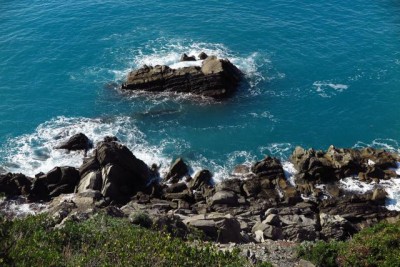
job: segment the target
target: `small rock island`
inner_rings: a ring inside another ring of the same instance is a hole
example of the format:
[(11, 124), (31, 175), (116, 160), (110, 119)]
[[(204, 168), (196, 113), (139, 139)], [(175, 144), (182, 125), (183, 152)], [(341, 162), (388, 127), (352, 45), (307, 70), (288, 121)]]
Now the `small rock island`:
[[(136, 90), (152, 92), (169, 92), (188, 93), (218, 99), (222, 99), (231, 95), (237, 88), (243, 76), (242, 72), (233, 64), (227, 59), (220, 59), (215, 56), (208, 56), (204, 53), (199, 54), (199, 60), (203, 60), (200, 66), (191, 66), (175, 69), (165, 65), (149, 66), (145, 65), (139, 69), (130, 72), (127, 76), (126, 82), (122, 85), (122, 89), (136, 91)], [(180, 61), (196, 61), (195, 57), (184, 54)]]

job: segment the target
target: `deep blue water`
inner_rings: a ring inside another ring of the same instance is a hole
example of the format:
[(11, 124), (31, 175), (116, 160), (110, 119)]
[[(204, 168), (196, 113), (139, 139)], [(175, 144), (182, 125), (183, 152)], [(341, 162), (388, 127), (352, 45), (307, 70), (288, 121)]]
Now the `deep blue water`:
[[(83, 155), (78, 153), (67, 154), (53, 150), (54, 146), (72, 134), (82, 131), (95, 141), (107, 134), (114, 134), (149, 164), (156, 162), (166, 167), (174, 157), (183, 156), (196, 168), (206, 167), (216, 173), (217, 179), (224, 178), (235, 164), (253, 161), (269, 154), (286, 158), (296, 145), (325, 149), (332, 144), (339, 147), (372, 145), (397, 150), (400, 146), (400, 4), (393, 0), (318, 1), (175, 1), (45, 1), (3, 0), (0, 5), (0, 165), (9, 170), (23, 172), (31, 175), (39, 171), (46, 171), (55, 165), (70, 164), (79, 166)], [(125, 96), (113, 87), (115, 83), (120, 83), (128, 71), (143, 64), (174, 64), (182, 52), (197, 54), (202, 51), (228, 58), (245, 72), (247, 81), (233, 97), (221, 103), (176, 95), (147, 96), (143, 95)]]

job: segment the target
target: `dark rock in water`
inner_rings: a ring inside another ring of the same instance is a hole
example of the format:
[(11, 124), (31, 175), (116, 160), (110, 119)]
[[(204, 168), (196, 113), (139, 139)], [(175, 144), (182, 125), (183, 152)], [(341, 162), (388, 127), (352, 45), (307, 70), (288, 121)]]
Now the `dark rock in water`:
[(149, 167), (141, 160), (136, 158), (130, 150), (125, 146), (113, 140), (116, 139), (106, 137), (104, 141), (98, 143), (92, 157), (86, 158), (79, 169), (80, 181), (77, 187), (77, 192), (84, 192), (88, 190), (99, 190), (106, 199), (119, 203), (126, 203), (136, 193), (145, 189), (151, 175)]
[(26, 177), (25, 175), (21, 174), (15, 174), (9, 173), (4, 175), (0, 175), (0, 192), (4, 193), (6, 196), (25, 195), (30, 193), (31, 186), (32, 182), (32, 178)]
[(122, 89), (129, 90), (142, 90), (152, 92), (159, 92), (163, 91), (170, 92), (191, 93), (204, 96), (216, 98), (223, 98), (232, 94), (239, 84), (242, 77), (241, 71), (229, 61), (211, 56), (203, 61), (201, 68), (195, 66), (176, 69), (172, 69), (167, 66), (157, 66), (153, 67), (145, 66), (128, 74), (127, 81), (122, 85)]
[(202, 170), (198, 172), (197, 172), (194, 177), (192, 181), (191, 179), (190, 186), (190, 188), (193, 190), (198, 190), (203, 187), (211, 185), (211, 181), (212, 175), (210, 171), (208, 170)]
[(181, 57), (180, 60), (181, 62), (188, 61), (196, 61), (196, 58), (193, 56), (188, 56), (188, 55), (184, 53)]
[(198, 56), (199, 59), (201, 60), (205, 60), (208, 56), (205, 52), (201, 52)]
[(93, 145), (92, 143), (87, 136), (82, 133), (78, 133), (69, 138), (66, 142), (55, 148), (58, 149), (65, 149), (74, 151), (77, 150), (87, 150), (93, 147)]
[(182, 158), (179, 158), (175, 160), (175, 161), (171, 166), (169, 171), (166, 176), (164, 180), (167, 181), (168, 181), (171, 179), (178, 181), (189, 172), (189, 169), (187, 165), (183, 160)]

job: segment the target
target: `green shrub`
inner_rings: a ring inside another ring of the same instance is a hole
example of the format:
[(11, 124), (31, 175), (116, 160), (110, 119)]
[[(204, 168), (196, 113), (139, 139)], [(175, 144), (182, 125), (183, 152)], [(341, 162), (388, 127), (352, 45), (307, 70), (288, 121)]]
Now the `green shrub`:
[(339, 266), (377, 266), (381, 267), (388, 266), (400, 266), (400, 221), (394, 224), (384, 223), (378, 224), (370, 228), (364, 230), (357, 234), (349, 241), (347, 243), (345, 248), (341, 250), (338, 258)]
[(152, 220), (147, 213), (143, 212), (135, 212), (130, 218), (131, 223), (138, 225), (142, 227), (149, 228), (151, 227), (153, 223)]
[(327, 243), (323, 241), (319, 241), (315, 243), (305, 243), (298, 248), (298, 253), (299, 257), (303, 258), (314, 263), (314, 264), (318, 266), (331, 267), (337, 266), (336, 260), (339, 252), (340, 248), (343, 244), (342, 242), (333, 242)]
[(389, 267), (400, 266), (400, 221), (394, 224), (384, 223), (380, 223), (370, 228), (362, 230), (351, 239), (345, 242), (338, 242), (334, 241), (327, 243), (320, 241), (313, 244), (304, 244), (298, 248), (298, 252), (299, 256), (312, 262), (318, 266), (332, 266), (355, 267), (359, 266), (366, 267)]
[(165, 234), (148, 230), (131, 224), (128, 219), (114, 218), (100, 214), (84, 222), (67, 222), (63, 228), (54, 228), (52, 220), (44, 215), (37, 216), (11, 222), (4, 220), (0, 221), (0, 266), (152, 266), (247, 266), (251, 265), (246, 259), (239, 256), (237, 251), (231, 252), (222, 252), (216, 249), (211, 245), (194, 246)]

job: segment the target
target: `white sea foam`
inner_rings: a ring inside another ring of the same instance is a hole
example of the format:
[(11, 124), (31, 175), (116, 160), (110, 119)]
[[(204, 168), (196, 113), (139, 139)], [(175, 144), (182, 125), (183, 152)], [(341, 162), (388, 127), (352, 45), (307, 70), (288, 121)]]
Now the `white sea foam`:
[(295, 186), (295, 181), (294, 177), (297, 172), (297, 171), (294, 166), (294, 164), (288, 161), (286, 161), (282, 163), (283, 168), (285, 173), (286, 178), (292, 186)]
[[(390, 210), (400, 210), (400, 178), (393, 178), (389, 180), (382, 180), (378, 183), (373, 182), (367, 183), (360, 181), (356, 178), (350, 177), (340, 180), (341, 189), (342, 188), (347, 191), (359, 193), (363, 193), (370, 192), (377, 188), (384, 188), (388, 195), (386, 202), (386, 207)], [(399, 177), (400, 175), (400, 162), (397, 163), (397, 168), (393, 169)]]
[(337, 83), (333, 83), (329, 81), (317, 81), (313, 83), (314, 88), (315, 86), (316, 91), (320, 96), (325, 97), (330, 97), (336, 95), (336, 93), (341, 92), (348, 89), (349, 87), (349, 85)]
[(159, 38), (148, 42), (139, 47), (133, 47), (129, 49), (113, 48), (115, 49), (107, 49), (106, 54), (107, 62), (97, 62), (97, 66), (88, 66), (78, 71), (69, 73), (70, 79), (76, 81), (92, 82), (103, 84), (107, 84), (111, 83), (120, 84), (125, 80), (128, 73), (134, 69), (140, 68), (144, 65), (152, 66), (159, 65), (166, 65), (172, 68), (176, 68), (193, 65), (200, 66), (202, 61), (200, 60), (196, 61), (180, 62), (181, 55), (185, 53), (189, 56), (194, 56), (197, 58), (201, 52), (230, 60), (234, 64), (244, 73), (247, 83), (247, 96), (253, 96), (263, 93), (261, 86), (257, 86), (262, 82), (285, 78), (285, 74), (280, 72), (274, 68), (269, 58), (270, 56), (266, 52), (255, 51), (244, 54), (239, 54), (232, 51), (223, 44), (215, 43), (197, 42), (190, 40)]
[(0, 199), (0, 209), (3, 215), (7, 217), (12, 219), (15, 218), (22, 218), (31, 215), (35, 215), (39, 213), (43, 212), (47, 209), (48, 205), (47, 204), (39, 203), (32, 203), (28, 202), (26, 198), (21, 196), (19, 196), (11, 199), (1, 198)]
[(165, 169), (169, 164), (171, 159), (166, 158), (162, 156), (163, 143), (158, 146), (152, 146), (147, 143), (145, 139), (145, 135), (138, 129), (130, 118), (126, 117), (120, 117), (100, 119), (58, 117), (38, 126), (34, 133), (28, 134), (9, 140), (7, 146), (3, 148), (1, 152), (6, 155), (4, 161), (6, 170), (13, 172), (20, 172), (32, 176), (39, 172), (46, 172), (56, 166), (68, 166), (79, 167), (82, 163), (84, 152), (75, 151), (68, 152), (64, 150), (53, 149), (58, 145), (76, 133), (83, 132), (95, 143), (102, 140), (105, 136), (110, 135), (116, 136), (133, 151), (136, 156), (144, 161), (149, 165), (153, 163), (161, 164)]

